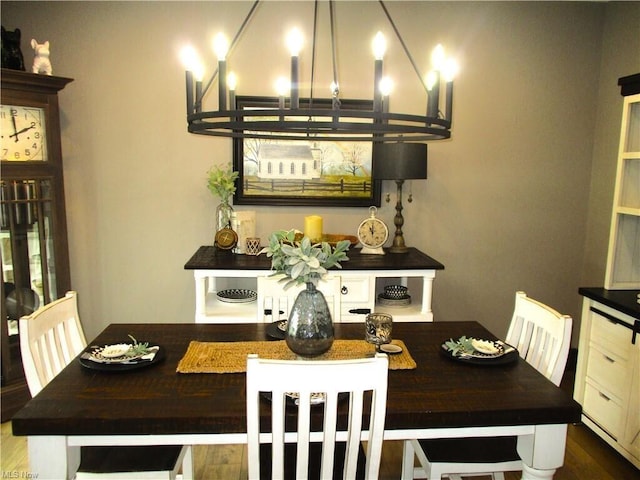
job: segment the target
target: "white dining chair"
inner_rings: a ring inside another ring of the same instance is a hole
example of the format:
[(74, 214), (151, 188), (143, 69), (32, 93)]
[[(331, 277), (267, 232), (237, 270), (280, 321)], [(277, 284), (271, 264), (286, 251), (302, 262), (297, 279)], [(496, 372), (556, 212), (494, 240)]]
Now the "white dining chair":
[[(259, 314), (259, 321), (268, 323), (280, 320), (287, 319), (299, 292), (307, 287), (304, 285), (296, 285), (284, 290), (284, 283), (278, 282), (283, 276), (262, 276), (257, 278), (257, 287), (258, 293), (257, 298)], [(328, 275), (319, 281), (318, 288), (323, 294), (328, 305), (333, 321), (340, 322), (341, 295), (340, 291), (341, 287), (341, 281), (339, 276), (334, 276)]]
[[(380, 465), (386, 407), (388, 367), (388, 357), (379, 353), (375, 357), (351, 360), (327, 361), (301, 360), (288, 361), (263, 359), (249, 354), (247, 361), (247, 422), (248, 444), (248, 479), (255, 480), (266, 478), (304, 480), (310, 477), (324, 479), (338, 478), (349, 479), (360, 478), (377, 479)], [(311, 417), (314, 408), (323, 413), (321, 430), (311, 429)], [(261, 403), (263, 412), (270, 406), (270, 432), (261, 429)], [(349, 416), (346, 426), (338, 426), (338, 411), (343, 405)], [(362, 458), (361, 446), (362, 434), (368, 429), (366, 459)], [(313, 467), (312, 456), (321, 448), (319, 466)], [(322, 394), (322, 406), (313, 404)], [(363, 426), (363, 418), (369, 418), (368, 425)], [(361, 466), (360, 477), (355, 474)], [(366, 399), (370, 394), (370, 404)]]
[[(517, 437), (488, 437), (420, 440), (408, 440), (404, 442), (402, 479), (423, 478), (437, 480), (446, 475), (452, 480), (459, 480), (461, 476), (490, 475), (496, 480), (504, 480), (504, 472), (522, 470), (522, 462), (517, 452)], [(515, 297), (515, 307), (506, 338), (507, 343), (517, 348), (520, 356), (557, 386), (560, 385), (567, 361), (571, 340), (572, 320), (570, 316), (561, 314), (552, 308), (527, 296), (525, 292), (517, 291)], [(420, 467), (414, 467), (414, 458), (418, 459)]]
[[(27, 385), (33, 398), (57, 375), (84, 350), (87, 344), (78, 313), (77, 302), (77, 292), (71, 290), (63, 297), (41, 307), (28, 316), (23, 316), (19, 321), (20, 347)], [(181, 478), (185, 480), (193, 478), (193, 467), (192, 450), (190, 446), (132, 446), (127, 447), (82, 447), (80, 465), (75, 479), (172, 479)], [(177, 474), (182, 468), (182, 476)]]

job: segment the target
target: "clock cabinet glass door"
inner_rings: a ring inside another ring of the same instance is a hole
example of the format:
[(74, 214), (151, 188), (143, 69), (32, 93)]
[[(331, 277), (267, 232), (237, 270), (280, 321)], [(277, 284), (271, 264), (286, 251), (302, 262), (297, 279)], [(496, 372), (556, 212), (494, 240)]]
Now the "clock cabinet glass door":
[[(3, 358), (3, 370), (20, 369), (19, 352), (18, 320), (21, 316), (30, 314), (40, 306), (48, 303), (59, 296), (56, 275), (56, 262), (54, 242), (54, 218), (53, 207), (55, 197), (51, 179), (7, 180), (3, 178), (0, 182), (0, 249), (2, 264), (2, 292), (4, 300), (3, 312), (6, 323), (2, 327), (7, 336), (3, 338), (3, 357), (12, 356), (16, 358)], [(18, 371), (3, 371), (3, 380), (20, 375)]]
[(1, 180), (0, 235), (0, 248), (2, 259), (2, 274), (6, 299), (7, 315), (10, 320), (15, 320), (58, 297), (56, 285), (55, 254), (53, 240), (53, 192), (50, 179), (33, 179), (29, 180)]

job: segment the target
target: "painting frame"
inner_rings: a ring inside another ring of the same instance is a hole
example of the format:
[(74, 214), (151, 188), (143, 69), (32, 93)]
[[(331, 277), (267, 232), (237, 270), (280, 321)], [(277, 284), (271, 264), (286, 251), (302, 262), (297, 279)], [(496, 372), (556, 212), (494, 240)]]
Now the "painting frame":
[[(233, 141), (233, 169), (239, 173), (234, 196), (234, 205), (313, 206), (338, 207), (360, 207), (381, 206), (381, 180), (373, 180), (371, 174), (375, 145), (373, 141), (338, 142), (327, 139), (317, 141), (252, 139), (236, 137)], [(278, 97), (238, 96), (236, 100), (236, 110), (278, 108)], [(367, 100), (341, 100), (341, 108), (352, 110), (371, 110), (374, 102)], [(312, 165), (320, 167), (313, 170), (316, 178), (290, 178), (297, 172), (295, 162), (309, 162), (309, 169), (304, 171), (307, 176), (311, 175)], [(330, 115), (332, 99), (313, 99), (313, 109), (326, 109)], [(304, 110), (309, 104), (309, 99), (300, 99), (300, 108)], [(355, 159), (348, 162), (343, 159), (345, 150), (349, 151), (349, 158)], [(339, 160), (325, 162), (324, 158), (334, 158)], [(260, 148), (269, 143), (269, 148)], [(277, 158), (285, 154), (287, 158)]]

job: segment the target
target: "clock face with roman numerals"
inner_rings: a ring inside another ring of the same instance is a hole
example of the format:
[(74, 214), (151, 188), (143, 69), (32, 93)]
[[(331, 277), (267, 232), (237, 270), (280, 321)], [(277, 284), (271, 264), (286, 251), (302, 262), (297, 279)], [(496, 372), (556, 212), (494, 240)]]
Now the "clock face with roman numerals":
[(388, 237), (388, 230), (385, 224), (379, 218), (370, 218), (363, 221), (358, 228), (358, 237), (363, 246), (371, 248), (377, 248), (383, 246)]
[(45, 116), (44, 109), (35, 107), (6, 105), (0, 105), (0, 160), (5, 161), (27, 162), (32, 161), (47, 161), (47, 150)]

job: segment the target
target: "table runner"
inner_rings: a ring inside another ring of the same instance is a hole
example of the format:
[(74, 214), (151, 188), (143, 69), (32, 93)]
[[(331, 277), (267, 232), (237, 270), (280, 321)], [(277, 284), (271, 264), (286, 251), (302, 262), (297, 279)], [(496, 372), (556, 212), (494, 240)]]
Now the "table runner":
[[(210, 342), (191, 341), (186, 353), (180, 361), (176, 371), (180, 373), (241, 373), (246, 371), (246, 358), (248, 354), (253, 353), (265, 358), (285, 360), (294, 360), (298, 358), (296, 354), (289, 349), (284, 341)], [(314, 360), (338, 360), (360, 358), (372, 355), (375, 351), (375, 347), (363, 340), (343, 340), (339, 339), (334, 341), (330, 350), (324, 354), (314, 358)], [(389, 355), (389, 370), (416, 369), (416, 364), (403, 341), (393, 339), (392, 343), (399, 346), (403, 349), (401, 353)]]

